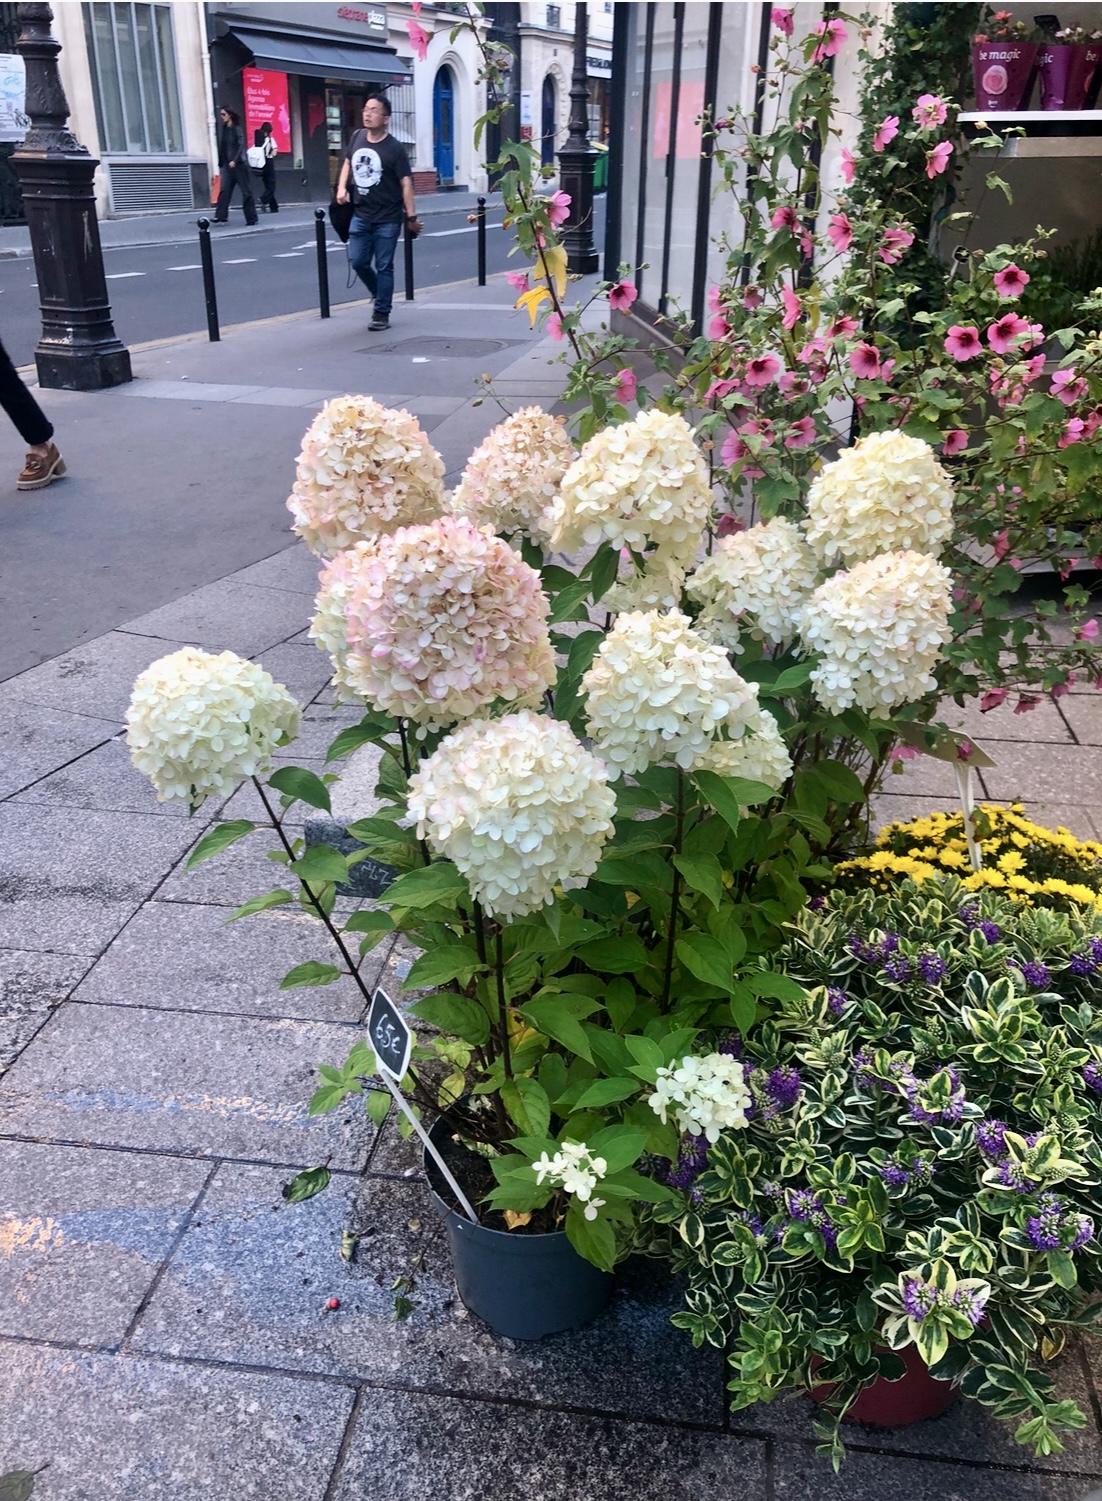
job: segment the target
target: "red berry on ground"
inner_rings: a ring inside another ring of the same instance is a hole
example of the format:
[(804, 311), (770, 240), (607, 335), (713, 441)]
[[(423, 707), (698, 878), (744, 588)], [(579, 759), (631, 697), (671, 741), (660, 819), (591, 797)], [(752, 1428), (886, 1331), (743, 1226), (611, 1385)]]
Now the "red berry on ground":
[(334, 1311), (340, 1308), (340, 1300), (335, 1297), (331, 1297), (328, 1301), (327, 1306), (328, 1310)]

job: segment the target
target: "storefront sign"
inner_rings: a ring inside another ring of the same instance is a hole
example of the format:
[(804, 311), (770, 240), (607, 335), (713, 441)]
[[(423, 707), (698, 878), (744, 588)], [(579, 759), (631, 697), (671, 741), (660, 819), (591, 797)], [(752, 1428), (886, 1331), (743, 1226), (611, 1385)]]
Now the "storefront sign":
[(212, 8), (216, 17), (232, 26), (236, 22), (264, 27), (269, 25), (280, 31), (289, 32), (301, 27), (304, 35), (321, 34), (355, 35), (361, 40), (386, 42), (388, 38), (387, 6), (367, 0), (348, 4), (321, 3), (317, 0), (270, 0), (266, 3), (243, 3), (239, 0), (222, 0)]
[(23, 56), (17, 54), (0, 54), (0, 142), (23, 142), (31, 121), (25, 112), (25, 69)]
[(274, 143), (280, 153), (288, 153), (292, 150), (291, 140), (287, 74), (283, 72), (244, 68), (242, 74), (246, 139), (249, 144), (253, 142), (255, 130), (266, 122), (272, 122)]

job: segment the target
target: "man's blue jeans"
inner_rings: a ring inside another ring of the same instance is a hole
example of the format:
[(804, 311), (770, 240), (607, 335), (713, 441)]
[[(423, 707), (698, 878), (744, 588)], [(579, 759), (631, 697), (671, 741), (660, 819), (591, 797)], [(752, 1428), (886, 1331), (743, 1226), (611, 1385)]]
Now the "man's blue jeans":
[(353, 216), (348, 241), (348, 251), (351, 265), (374, 299), (376, 315), (389, 315), (392, 307), (394, 284), (393, 263), (401, 224), (397, 223), (370, 224), (357, 214)]

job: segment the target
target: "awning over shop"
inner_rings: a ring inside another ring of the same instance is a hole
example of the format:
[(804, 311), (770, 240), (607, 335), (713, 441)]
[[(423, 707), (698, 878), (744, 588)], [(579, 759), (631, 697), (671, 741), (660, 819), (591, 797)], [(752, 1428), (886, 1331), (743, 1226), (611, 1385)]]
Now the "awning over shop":
[(217, 40), (235, 42), (252, 56), (254, 65), (258, 68), (353, 82), (378, 83), (404, 82), (412, 78), (411, 70), (396, 54), (384, 49), (325, 39), (265, 31), (241, 25), (232, 25)]

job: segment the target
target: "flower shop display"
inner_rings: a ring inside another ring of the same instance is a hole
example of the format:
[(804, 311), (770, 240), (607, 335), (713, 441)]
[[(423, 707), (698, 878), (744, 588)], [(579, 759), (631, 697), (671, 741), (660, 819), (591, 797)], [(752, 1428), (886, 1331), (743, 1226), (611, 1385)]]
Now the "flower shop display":
[(1041, 109), (1046, 110), (1083, 110), (1102, 57), (1102, 31), (1090, 31), (1080, 26), (1057, 30), (1052, 37), (1041, 44), (1037, 58)]
[(985, 23), (985, 30), (974, 37), (972, 55), (977, 109), (987, 112), (1003, 112), (1027, 109), (1036, 71), (1039, 48), (1036, 30), (1023, 21), (1014, 21), (1009, 11), (995, 11)]
[[(820, 899), (799, 913), (773, 963), (801, 988), (798, 998), (779, 997), (763, 1027), (720, 1044), (743, 1073), (750, 1103), (744, 1117), (705, 1140), (699, 1120), (686, 1120), (683, 1143), (694, 1152), (691, 1171), (674, 1174), (682, 1203), (651, 1211), (669, 1234), (668, 1255), (690, 1277), (686, 1310), (674, 1318), (695, 1340), (727, 1347), (736, 1409), (803, 1387), (826, 1404), (819, 1437), (837, 1462), (843, 1451), (837, 1423), (847, 1414), (900, 1422), (913, 1391), (912, 1418), (928, 1416), (933, 1393), (923, 1371), (944, 1384), (942, 1406), (957, 1389), (1015, 1426), (1015, 1438), (1044, 1455), (1060, 1451), (1059, 1433), (1086, 1422), (1072, 1401), (1055, 1401), (1044, 1363), (1073, 1328), (1096, 1325), (1102, 1314), (1102, 1250), (1097, 1237), (1102, 1167), (1102, 916), (1027, 908), (989, 891), (977, 896), (951, 877), (920, 886), (904, 880), (888, 896), (873, 892)], [(908, 1361), (919, 1377), (898, 1382)]]

